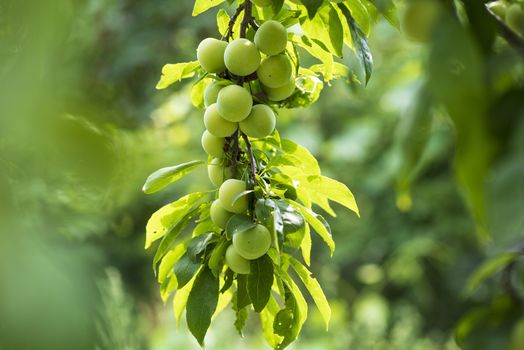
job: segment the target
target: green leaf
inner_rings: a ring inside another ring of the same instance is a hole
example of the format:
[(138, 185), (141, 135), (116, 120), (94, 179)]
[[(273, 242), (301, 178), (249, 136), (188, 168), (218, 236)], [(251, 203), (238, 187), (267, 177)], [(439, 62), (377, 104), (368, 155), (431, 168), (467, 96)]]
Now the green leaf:
[(186, 316), (188, 327), (201, 346), (203, 346), (206, 333), (209, 327), (218, 302), (219, 279), (215, 277), (207, 266), (204, 266), (196, 278), (188, 298), (186, 308)]
[(205, 109), (204, 100), (204, 93), (205, 89), (212, 79), (202, 79), (198, 81), (192, 86), (191, 93), (191, 101), (194, 107), (201, 109)]
[(158, 282), (162, 284), (167, 277), (173, 272), (173, 268), (175, 265), (184, 254), (186, 250), (187, 245), (184, 243), (180, 243), (168, 252), (161, 261), (159, 267)]
[(327, 300), (318, 281), (312, 276), (310, 271), (297, 260), (290, 256), (290, 265), (295, 271), (298, 275), (307, 289), (320, 312), (325, 323), (326, 329), (328, 331), (331, 315), (331, 309)]
[(272, 261), (267, 255), (265, 255), (255, 260), (252, 260), (250, 264), (250, 273), (248, 276), (248, 283), (247, 288), (253, 307), (256, 312), (260, 312), (263, 310), (267, 303), (271, 294), (271, 289), (273, 282), (273, 273), (274, 273)]
[(396, 28), (400, 30), (400, 26), (397, 9), (393, 1), (394, 0), (384, 0), (373, 2), (369, 0), (361, 0), (369, 11), (371, 7), (376, 8), (388, 21), (392, 25)]
[(304, 17), (301, 21), (301, 27), (309, 39), (314, 40), (320, 43), (320, 46), (324, 45), (329, 53), (342, 57), (343, 39), (343, 28), (339, 17), (336, 11), (331, 4), (327, 4), (321, 7), (314, 18), (310, 20)]
[(228, 268), (224, 274), (224, 283), (221, 289), (220, 288), (220, 293), (224, 293), (232, 286), (234, 278), (234, 272), (230, 269)]
[(160, 79), (156, 86), (156, 89), (161, 90), (166, 88), (175, 83), (187, 78), (191, 78), (195, 75), (195, 71), (200, 67), (199, 61), (192, 61), (190, 62), (171, 64), (166, 64), (162, 69), (162, 74)]
[(232, 203), (233, 206), (241, 197), (246, 196), (249, 194), (254, 192), (254, 190), (250, 189), (252, 190), (246, 190), (241, 192), (234, 197), (231, 203)]
[(235, 309), (235, 314), (236, 318), (234, 324), (235, 327), (240, 336), (243, 336), (243, 329), (247, 320), (248, 316), (248, 310), (247, 308), (243, 308), (241, 309)]
[(155, 212), (148, 221), (146, 227), (146, 236), (145, 249), (148, 249), (152, 243), (161, 238), (169, 231), (174, 224), (192, 210), (195, 204), (203, 197), (210, 192), (196, 192), (187, 195), (171, 203), (164, 206)]
[(195, 278), (194, 278), (182, 288), (177, 290), (173, 299), (173, 311), (178, 325), (184, 310), (186, 306), (189, 294), (191, 292)]
[(247, 275), (239, 274), (237, 277), (236, 303), (236, 308), (239, 310), (251, 304), (251, 301), (248, 290), (248, 280)]
[(224, 2), (226, 0), (196, 0), (195, 3), (192, 13), (192, 16), (197, 16), (202, 13), (213, 7), (217, 6)]
[(465, 292), (467, 295), (471, 295), (478, 287), (481, 283), (516, 260), (519, 256), (519, 254), (515, 252), (498, 255), (488, 260), (475, 270), (466, 283)]
[(256, 226), (256, 224), (250, 217), (246, 215), (236, 214), (231, 217), (228, 222), (225, 231), (228, 238), (232, 238), (235, 234), (239, 233), (244, 232)]
[(367, 84), (371, 76), (373, 68), (373, 60), (371, 52), (365, 34), (357, 23), (352, 16), (350, 11), (344, 4), (340, 3), (338, 6), (347, 21), (351, 35), (354, 48), (358, 58), (361, 66), (364, 71), (366, 84)]
[(307, 303), (299, 289), (291, 278), (286, 272), (281, 275), (286, 287), (286, 292), (285, 297), (286, 309), (292, 313), (292, 319), (287, 330), (283, 323), (278, 329), (284, 333), (282, 342), (275, 348), (279, 350), (283, 349), (296, 339), (307, 317), (307, 309), (308, 311)]
[(161, 238), (183, 217), (192, 210), (195, 204), (202, 198), (210, 192), (196, 192), (185, 196), (163, 207), (154, 213), (148, 221), (146, 228), (146, 234), (145, 249), (149, 248), (153, 242)]
[(308, 224), (305, 225), (305, 230), (304, 237), (301, 243), (300, 249), (301, 249), (302, 256), (307, 266), (310, 266), (311, 254), (312, 241), (311, 240), (310, 228)]
[(313, 19), (314, 18), (318, 10), (321, 6), (323, 4), (323, 0), (301, 0), (302, 4), (306, 7), (308, 14), (308, 18)]
[(219, 33), (224, 37), (225, 36), (227, 32), (230, 19), (229, 15), (227, 13), (224, 9), (220, 9), (217, 14), (217, 25)]
[(324, 241), (328, 246), (332, 256), (335, 249), (335, 243), (332, 238), (330, 226), (323, 217), (315, 213), (309, 209), (303, 206), (296, 202), (290, 201), (286, 201), (292, 205), (300, 211), (306, 220), (317, 233)]
[(306, 224), (304, 218), (300, 212), (296, 210), (293, 206), (281, 200), (276, 201), (276, 202), (282, 222), (283, 230), (284, 241), (284, 245), (292, 250), (295, 250), (299, 248), (301, 244), (304, 237)]
[(324, 176), (312, 178), (308, 185), (313, 191), (318, 191), (318, 193), (323, 195), (327, 197), (328, 199), (338, 203), (351, 210), (360, 216), (359, 211), (356, 201), (352, 192), (348, 189), (346, 185), (340, 182), (330, 178)]
[(156, 265), (164, 256), (172, 246), (176, 238), (187, 226), (190, 222), (198, 213), (200, 209), (198, 206), (190, 211), (174, 225), (170, 228), (169, 232), (165, 235), (160, 244), (155, 254), (153, 261), (153, 269), (155, 270)]
[(177, 279), (178, 287), (181, 288), (189, 282), (197, 272), (202, 265), (203, 261), (201, 256), (213, 237), (212, 233), (199, 236), (192, 239), (187, 246), (187, 250), (174, 267), (174, 273)]
[(208, 263), (208, 265), (215, 276), (218, 276), (220, 272), (222, 269), (222, 265), (221, 263), (224, 257), (225, 253), (226, 250), (230, 243), (224, 238), (226, 237), (221, 236), (223, 239), (213, 250), (210, 256)]
[(367, 36), (370, 30), (370, 17), (367, 9), (363, 3), (359, 0), (350, 0), (352, 1), (345, 0), (345, 4), (350, 10), (352, 16), (359, 27), (361, 28), (363, 33)]
[(280, 13), (284, 4), (284, 0), (272, 0), (272, 9), (274, 16), (275, 16)]
[(293, 161), (299, 160), (300, 162), (298, 164), (294, 164), (309, 174), (315, 174), (320, 175), (320, 168), (318, 162), (314, 156), (304, 147), (288, 139), (281, 139), (282, 148), (281, 146), (282, 151), (288, 155), (293, 156), (293, 158), (288, 158)]
[(276, 248), (278, 249), (283, 240), (284, 226), (280, 212), (276, 202), (271, 199), (258, 199), (255, 206), (255, 211), (257, 219), (272, 233), (272, 238)]
[[(309, 40), (307, 36), (302, 36), (297, 38), (294, 34), (292, 37), (293, 42), (300, 47), (306, 50), (309, 54), (318, 59), (324, 64), (326, 73), (323, 80), (327, 82), (333, 79), (332, 70), (333, 72), (334, 60), (333, 55), (330, 53), (324, 43), (317, 39), (313, 40)], [(298, 70), (300, 73), (305, 75), (309, 80), (314, 80), (310, 74), (304, 74), (308, 71), (302, 68)], [(300, 80), (297, 78), (297, 86), (299, 89), (301, 88), (299, 84)], [(310, 92), (313, 89), (309, 88)]]
[(142, 189), (144, 193), (149, 194), (155, 193), (164, 188), (168, 185), (178, 180), (191, 172), (196, 168), (205, 163), (199, 160), (189, 162), (185, 163), (175, 166), (163, 168), (156, 171), (148, 177)]
[(260, 317), (263, 335), (266, 340), (272, 348), (276, 348), (283, 338), (279, 335), (275, 333), (273, 328), (275, 317), (280, 309), (278, 304), (273, 296), (271, 296), (266, 306), (260, 313)]

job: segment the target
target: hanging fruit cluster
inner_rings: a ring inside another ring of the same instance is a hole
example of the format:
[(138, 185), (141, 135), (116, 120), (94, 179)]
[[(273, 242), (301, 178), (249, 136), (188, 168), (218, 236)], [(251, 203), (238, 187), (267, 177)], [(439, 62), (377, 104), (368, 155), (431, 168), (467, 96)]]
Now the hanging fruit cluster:
[[(161, 296), (166, 302), (174, 291), (173, 306), (178, 320), (185, 309), (188, 328), (201, 345), (213, 316), (230, 304), (236, 313), (235, 327), (241, 333), (250, 309), (259, 314), (265, 338), (273, 348), (282, 349), (296, 339), (307, 317), (308, 305), (297, 282), (302, 283), (319, 309), (327, 328), (332, 311), (318, 282), (308, 269), (311, 259), (311, 228), (319, 235), (333, 254), (335, 246), (327, 220), (313, 210), (313, 204), (334, 216), (330, 201), (338, 203), (358, 214), (358, 209), (351, 191), (342, 183), (322, 175), (316, 159), (307, 149), (289, 140), (281, 138), (276, 128), (278, 121), (278, 109), (307, 107), (317, 100), (325, 82), (338, 77), (350, 78), (349, 69), (334, 59), (341, 56), (344, 43), (349, 44), (357, 53), (368, 80), (371, 70), (372, 60), (363, 31), (352, 16), (350, 4), (319, 1), (315, 6), (305, 6), (301, 1), (241, 0), (231, 18), (223, 9), (217, 13), (217, 22), (222, 38), (207, 38), (201, 41), (196, 51), (197, 61), (166, 65), (157, 88), (165, 88), (175, 82), (199, 74), (200, 78), (193, 87), (192, 98), (194, 105), (205, 109), (203, 116), (204, 131), (201, 140), (202, 147), (208, 155), (208, 162), (194, 161), (158, 170), (148, 178), (143, 188), (145, 193), (154, 193), (183, 177), (201, 165), (207, 163), (208, 176), (216, 190), (191, 193), (165, 206), (153, 214), (146, 227), (146, 248), (160, 240), (153, 262), (161, 288)], [(225, 1), (197, 0), (193, 14), (198, 14)], [(321, 62), (306, 68), (301, 66), (299, 47)], [(328, 30), (327, 40), (322, 30)]]

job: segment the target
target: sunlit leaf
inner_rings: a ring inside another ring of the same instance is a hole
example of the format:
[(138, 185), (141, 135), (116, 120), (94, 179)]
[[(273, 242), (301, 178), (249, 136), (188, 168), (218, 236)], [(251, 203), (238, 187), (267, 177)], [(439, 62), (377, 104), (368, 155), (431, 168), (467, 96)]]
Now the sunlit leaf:
[(170, 167), (163, 168), (156, 171), (149, 176), (146, 181), (142, 188), (143, 192), (147, 194), (151, 194), (156, 192), (162, 189), (168, 185), (180, 179), (191, 172), (205, 162), (198, 160), (189, 162)]
[(150, 218), (146, 226), (146, 234), (145, 249), (149, 248), (153, 242), (161, 238), (170, 230), (172, 226), (189, 212), (200, 199), (209, 194), (209, 192), (196, 192), (185, 196), (163, 207), (154, 213)]
[(202, 13), (213, 7), (217, 6), (223, 3), (226, 0), (195, 0), (195, 4), (192, 12), (192, 16), (197, 16)]
[(186, 307), (186, 317), (188, 328), (202, 347), (204, 343), (204, 338), (210, 325), (212, 317), (216, 309), (218, 302), (218, 298), (219, 280), (212, 273), (210, 269), (205, 266), (196, 277), (192, 288), (189, 294)]
[(195, 75), (195, 71), (200, 67), (199, 61), (192, 61), (190, 62), (171, 64), (166, 64), (162, 69), (162, 76), (157, 84), (156, 89), (162, 90), (168, 87), (174, 83), (178, 82), (184, 79), (193, 77)]
[(339, 8), (346, 20), (351, 34), (353, 46), (359, 60), (361, 66), (365, 74), (365, 80), (367, 84), (371, 76), (373, 68), (373, 60), (372, 56), (367, 40), (365, 33), (362, 30), (353, 17), (349, 9), (343, 4), (338, 4)]
[(331, 309), (327, 300), (318, 281), (312, 276), (310, 271), (305, 267), (297, 260), (292, 257), (290, 259), (290, 265), (296, 272), (304, 284), (313, 299), (321, 314), (326, 326), (326, 331), (329, 327), (329, 324), (331, 316)]

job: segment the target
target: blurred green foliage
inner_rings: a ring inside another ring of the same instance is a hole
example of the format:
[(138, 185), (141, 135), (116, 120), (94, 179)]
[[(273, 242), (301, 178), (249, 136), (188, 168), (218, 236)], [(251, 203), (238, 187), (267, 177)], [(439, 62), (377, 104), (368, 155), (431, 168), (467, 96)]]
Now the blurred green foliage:
[[(281, 112), (278, 123), (283, 135), (304, 144), (318, 157), (326, 174), (350, 185), (359, 203), (362, 219), (344, 215), (330, 221), (338, 247), (332, 260), (320, 242), (313, 240), (313, 266), (333, 305), (333, 324), (327, 334), (317, 313), (293, 349), (479, 349), (522, 349), (524, 328), (521, 304), (524, 278), (518, 261), (522, 247), (524, 191), (524, 64), (521, 55), (496, 34), (496, 24), (478, 1), (464, 0), (460, 4), (462, 22), (451, 16), (444, 16), (430, 43), (422, 45), (409, 42), (387, 22), (378, 22), (371, 30), (370, 42), (376, 66), (368, 87), (352, 82), (337, 82), (323, 91), (318, 103), (309, 109)], [(156, 0), (46, 0), (35, 2), (2, 0), (0, 10), (0, 349), (149, 349), (198, 348), (182, 324), (176, 332), (170, 306), (162, 305), (143, 245), (145, 221), (156, 208), (188, 192), (211, 188), (204, 171), (198, 171), (167, 192), (145, 198), (139, 189), (150, 171), (204, 156), (199, 146), (202, 112), (191, 107), (189, 84), (160, 93), (154, 90), (162, 65), (195, 59), (195, 47), (202, 37), (215, 36), (214, 11), (192, 18), (192, 1)], [(234, 335), (233, 315), (225, 311), (210, 327), (209, 349), (264, 348), (262, 337), (249, 327), (245, 340)], [(486, 259), (517, 251), (516, 259), (482, 268), (474, 275), (474, 287), (463, 292), (469, 277)], [(363, 82), (355, 56), (346, 53), (344, 61)]]

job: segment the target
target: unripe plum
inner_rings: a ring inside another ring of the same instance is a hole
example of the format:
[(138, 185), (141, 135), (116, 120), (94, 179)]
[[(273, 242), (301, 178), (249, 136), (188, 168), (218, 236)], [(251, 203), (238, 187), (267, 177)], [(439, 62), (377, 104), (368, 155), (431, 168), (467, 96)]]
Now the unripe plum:
[(424, 42), (429, 40), (442, 13), (442, 6), (438, 0), (408, 0), (401, 12), (401, 26), (402, 30), (408, 39), (420, 42)]
[(240, 38), (234, 40), (228, 44), (224, 52), (224, 59), (225, 65), (230, 72), (238, 76), (246, 76), (255, 72), (259, 66), (261, 58), (260, 53), (254, 43), (244, 38)]
[(524, 35), (524, 11), (519, 4), (515, 3), (508, 7), (506, 14), (505, 21), (509, 28), (520, 35)]
[(224, 151), (225, 139), (220, 137), (217, 137), (213, 135), (206, 130), (203, 134), (201, 139), (201, 143), (203, 148), (207, 154), (213, 157), (218, 158), (222, 157), (224, 155)]
[(226, 49), (228, 45), (227, 42), (223, 41), (213, 38), (206, 38), (198, 45), (197, 50), (197, 58), (202, 68), (206, 71), (210, 73), (220, 73), (224, 71), (226, 67), (224, 60), (224, 54)]
[(207, 108), (204, 114), (204, 123), (208, 131), (213, 135), (219, 137), (227, 137), (232, 135), (238, 128), (238, 124), (233, 122), (228, 121), (221, 117), (218, 111), (216, 103), (214, 103)]
[(270, 247), (272, 242), (271, 234), (267, 228), (259, 224), (254, 227), (245, 231), (237, 233), (232, 237), (233, 245), (238, 254), (244, 258), (250, 260), (256, 259), (266, 254)]
[(218, 187), (227, 179), (232, 177), (232, 170), (228, 167), (224, 169), (223, 162), (224, 160), (219, 158), (215, 158), (208, 164), (208, 174), (209, 178), (213, 185)]
[(292, 76), (288, 83), (280, 87), (276, 88), (272, 88), (264, 86), (263, 85), (263, 89), (267, 97), (271, 101), (281, 101), (286, 99), (291, 96), (294, 92), (296, 87), (295, 82), (295, 78), (296, 77)]
[(286, 49), (287, 41), (287, 32), (285, 27), (280, 23), (276, 21), (272, 20), (268, 20), (261, 25), (257, 31), (254, 38), (255, 43), (259, 50), (269, 56), (276, 55), (282, 53)]
[(238, 274), (249, 274), (250, 270), (250, 262), (238, 254), (233, 245), (230, 245), (227, 249), (225, 255), (225, 260), (228, 267), (233, 271)]
[(253, 102), (251, 94), (245, 89), (237, 85), (230, 85), (225, 87), (219, 92), (217, 100), (217, 106), (219, 114), (226, 120), (232, 122), (238, 122), (246, 118), (249, 114), (251, 110)]
[(219, 91), (224, 87), (220, 85), (215, 81), (213, 81), (207, 85), (204, 91), (204, 104), (206, 108), (216, 102)]
[(255, 138), (262, 138), (267, 136), (271, 134), (275, 128), (276, 122), (276, 118), (274, 113), (272, 109), (268, 106), (264, 104), (254, 105), (248, 117), (239, 123), (240, 128), (247, 136)]
[(287, 56), (283, 54), (274, 56), (266, 57), (262, 62), (257, 72), (258, 77), (261, 83), (266, 86), (272, 88), (276, 88), (281, 87), (288, 83), (292, 75), (292, 66), (291, 62)]
[(225, 229), (227, 223), (233, 214), (233, 213), (229, 212), (224, 209), (220, 203), (218, 199), (214, 201), (213, 202), (210, 208), (210, 217), (212, 222), (220, 228)]
[(219, 195), (218, 197), (223, 208), (230, 212), (239, 214), (244, 213), (247, 209), (248, 205), (247, 196), (242, 196), (236, 200), (233, 204), (233, 201), (238, 195), (246, 190), (246, 184), (244, 181), (235, 179), (228, 179), (220, 186), (219, 191)]
[(271, 6), (272, 4), (272, 0), (251, 0), (252, 3), (258, 6), (263, 7)]

